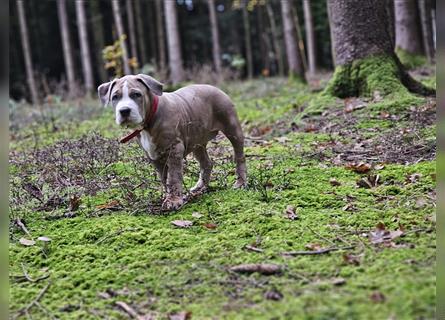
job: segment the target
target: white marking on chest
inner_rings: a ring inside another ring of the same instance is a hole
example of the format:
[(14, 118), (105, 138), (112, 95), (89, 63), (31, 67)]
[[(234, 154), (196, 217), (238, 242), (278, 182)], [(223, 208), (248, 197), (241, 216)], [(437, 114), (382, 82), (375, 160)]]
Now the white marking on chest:
[(155, 160), (158, 158), (158, 154), (156, 151), (156, 146), (153, 142), (152, 138), (149, 133), (145, 130), (144, 129), (141, 133), (141, 135), (140, 142), (143, 148), (147, 153), (149, 155), (150, 159)]

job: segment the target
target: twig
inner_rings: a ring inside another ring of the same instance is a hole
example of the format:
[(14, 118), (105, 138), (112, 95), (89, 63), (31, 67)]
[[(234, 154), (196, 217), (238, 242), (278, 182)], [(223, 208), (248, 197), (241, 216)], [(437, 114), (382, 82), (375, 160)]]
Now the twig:
[(36, 305), (46, 292), (51, 284), (51, 282), (48, 282), (48, 283), (39, 293), (36, 297), (35, 299), (34, 299), (27, 305), (21, 309), (17, 311), (17, 312), (13, 318), (16, 319), (20, 316), (24, 314), (29, 314), (29, 310), (35, 305)]
[(24, 276), (26, 279), (27, 280), (34, 283), (47, 278), (51, 275), (48, 274), (44, 275), (36, 279), (31, 278), (27, 272), (27, 271), (24, 264), (22, 262), (21, 265)]
[(115, 302), (116, 307), (117, 306), (129, 315), (131, 318), (136, 319), (142, 319), (142, 317), (131, 307), (126, 303), (122, 301), (119, 301)]
[(16, 223), (27, 235), (31, 236), (30, 232), (27, 229), (23, 222), (22, 222), (20, 218), (18, 218), (16, 219)]
[(288, 256), (310, 255), (316, 255), (329, 253), (334, 251), (345, 250), (353, 249), (354, 247), (355, 246), (351, 246), (347, 247), (334, 247), (323, 249), (311, 251), (296, 251), (282, 252), (281, 255)]
[(321, 233), (318, 233), (310, 227), (308, 226), (306, 226), (310, 231), (320, 238), (326, 241), (327, 242), (331, 243), (332, 245), (336, 245), (335, 244), (332, 240), (328, 239), (320, 234)]

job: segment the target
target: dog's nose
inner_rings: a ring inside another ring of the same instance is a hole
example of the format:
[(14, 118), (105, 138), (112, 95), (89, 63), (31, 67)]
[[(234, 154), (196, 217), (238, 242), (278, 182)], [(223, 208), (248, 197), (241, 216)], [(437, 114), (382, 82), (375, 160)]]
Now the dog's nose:
[(119, 110), (119, 114), (120, 113), (122, 117), (128, 117), (130, 115), (131, 109), (129, 108), (123, 108)]

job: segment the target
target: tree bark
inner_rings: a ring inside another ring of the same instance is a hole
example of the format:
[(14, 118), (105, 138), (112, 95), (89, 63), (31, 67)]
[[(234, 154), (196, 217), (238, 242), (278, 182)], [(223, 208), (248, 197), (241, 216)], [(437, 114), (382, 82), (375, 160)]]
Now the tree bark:
[(310, 0), (304, 0), (303, 3), (305, 26), (307, 46), (308, 68), (309, 74), (314, 74), (317, 69), (316, 53), (315, 36), (314, 27), (311, 7)]
[(176, 1), (165, 1), (164, 4), (165, 18), (167, 35), (168, 49), (169, 61), (170, 73), (170, 77), (173, 84), (177, 84), (185, 79), (185, 75), (183, 67), (183, 62), (182, 57), (180, 40), (179, 36), (177, 16), (176, 7)]
[(128, 27), (130, 42), (131, 53), (130, 54), (131, 58), (134, 58), (139, 62), (138, 54), (137, 49), (136, 34), (135, 29), (135, 25), (133, 9), (132, 0), (126, 0), (126, 8), (128, 21)]
[(247, 75), (249, 79), (253, 79), (253, 60), (251, 43), (251, 39), (250, 34), (251, 36), (250, 26), (249, 15), (247, 7), (247, 4), (244, 4), (242, 9), (243, 15), (243, 19), (245, 44), (246, 55), (247, 65)]
[(390, 36), (390, 40), (393, 47), (393, 50), (395, 50), (395, 19), (394, 4), (394, 0), (386, 0), (386, 13), (388, 21), (388, 31)]
[(101, 83), (105, 82), (108, 78), (103, 59), (102, 52), (105, 46), (104, 38), (103, 25), (103, 19), (102, 14), (100, 8), (100, 0), (92, 0), (94, 1), (89, 1), (90, 7), (92, 14), (92, 24), (94, 44), (96, 49), (92, 51), (95, 53), (95, 58), (97, 66), (97, 71), (100, 79), (99, 79)]
[(396, 36), (396, 48), (401, 49), (411, 54), (420, 55), (424, 53), (423, 47), (423, 43), (421, 38), (420, 23), (416, 0), (395, 0), (395, 14)]
[(329, 9), (331, 13), (331, 25), (335, 50), (337, 69), (327, 89), (332, 94), (343, 98), (348, 96), (369, 95), (377, 90), (384, 94), (390, 94), (401, 90), (405, 87), (412, 92), (423, 94), (431, 94), (435, 91), (422, 85), (408, 75), (394, 52), (388, 27), (388, 18), (385, 1), (379, 0), (328, 0)]
[(161, 70), (165, 70), (166, 66), (166, 60), (165, 37), (164, 28), (163, 15), (162, 0), (155, 0), (156, 20), (157, 28), (157, 35), (158, 41), (157, 39), (158, 49), (158, 68)]
[(432, 13), (432, 9), (431, 0), (419, 0), (419, 5), (421, 21), (422, 33), (423, 44), (427, 58), (430, 63), (434, 63), (435, 53), (433, 34)]
[(211, 25), (212, 41), (212, 47), (214, 66), (217, 73), (219, 76), (221, 73), (221, 68), (222, 70), (221, 61), (220, 42), (219, 38), (218, 23), (216, 13), (214, 0), (208, 0), (208, 4), (210, 20)]
[[(136, 25), (138, 38), (139, 56), (140, 65), (142, 66), (148, 61), (147, 56), (146, 46), (145, 44), (144, 29), (143, 22), (141, 18), (143, 11), (141, 8), (141, 4), (140, 0), (135, 0)], [(152, 32), (152, 30), (151, 30), (147, 32)]]
[(57, 0), (58, 17), (60, 26), (61, 36), (63, 51), (65, 67), (67, 75), (68, 87), (69, 93), (69, 97), (73, 97), (75, 93), (75, 78), (74, 65), (70, 40), (69, 34), (68, 21), (66, 10), (66, 0)]
[(112, 0), (112, 6), (113, 14), (119, 39), (123, 41), (121, 41), (121, 45), (123, 64), (123, 68), (124, 72), (126, 75), (131, 74), (131, 70), (129, 64), (129, 59), (127, 46), (125, 36), (123, 25), (120, 13), (119, 5), (119, 1), (117, 0)]
[(305, 79), (303, 63), (298, 44), (298, 39), (294, 23), (291, 4), (289, 0), (281, 0), (281, 6), (283, 25), (285, 44), (290, 75), (299, 77), (303, 80)]
[(33, 66), (31, 56), (31, 52), (29, 43), (28, 32), (25, 15), (24, 1), (20, 0), (16, 1), (18, 12), (19, 24), (20, 28), (21, 40), (23, 51), (27, 80), (30, 92), (32, 104), (36, 105), (39, 103), (39, 99), (36, 85), (33, 72)]
[(85, 88), (88, 95), (90, 95), (93, 91), (93, 75), (91, 63), (91, 58), (88, 39), (88, 35), (86, 19), (84, 4), (84, 0), (76, 0), (76, 15), (78, 26), (79, 37), (81, 52), (81, 56), (82, 66), (85, 84)]
[(275, 57), (278, 65), (278, 71), (280, 76), (284, 76), (284, 63), (281, 48), (279, 37), (279, 35), (274, 16), (273, 9), (270, 2), (266, 2), (266, 8), (272, 33), (272, 35), (273, 45), (275, 53)]

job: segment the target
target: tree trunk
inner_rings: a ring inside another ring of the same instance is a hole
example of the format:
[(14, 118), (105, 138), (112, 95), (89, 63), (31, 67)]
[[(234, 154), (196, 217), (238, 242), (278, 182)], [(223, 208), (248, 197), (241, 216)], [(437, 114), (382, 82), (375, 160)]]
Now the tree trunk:
[(395, 19), (394, 4), (394, 0), (386, 0), (386, 11), (388, 22), (388, 29), (390, 36), (390, 40), (393, 47), (393, 50), (395, 50)]
[(298, 44), (298, 39), (294, 23), (292, 12), (291, 4), (289, 0), (281, 0), (281, 6), (283, 25), (284, 34), (288, 65), (289, 67), (289, 74), (292, 76), (296, 76), (304, 80), (305, 78), (304, 72), (304, 68)]
[(279, 75), (282, 76), (284, 75), (284, 63), (281, 48), (278, 31), (276, 24), (272, 7), (270, 2), (266, 2), (266, 8), (271, 28), (272, 34), (273, 45), (275, 53), (275, 57), (277, 61)]
[(169, 61), (170, 73), (170, 77), (173, 84), (179, 83), (185, 79), (181, 49), (178, 27), (177, 15), (176, 8), (176, 1), (165, 1), (164, 4), (165, 18), (167, 35), (168, 49)]
[(294, 24), (296, 32), (296, 38), (298, 45), (299, 53), (303, 67), (304, 73), (306, 72), (307, 68), (307, 61), (305, 51), (305, 46), (302, 35), (299, 20), (298, 13), (296, 7), (297, 6), (291, 6), (292, 16), (294, 20)]
[(329, 0), (328, 3), (331, 14), (331, 27), (334, 35), (333, 39), (335, 50), (337, 68), (333, 78), (328, 86), (327, 91), (334, 95), (342, 98), (346, 97), (364, 95), (372, 95), (376, 90), (383, 94), (388, 94), (407, 89), (415, 93), (428, 94), (434, 93), (434, 90), (425, 87), (409, 76), (394, 53), (388, 26), (388, 18), (385, 1), (379, 0)]
[(308, 66), (308, 70), (310, 74), (314, 74), (317, 69), (316, 52), (315, 37), (313, 19), (312, 14), (311, 5), (309, 0), (304, 0), (303, 3), (304, 12), (305, 26), (307, 46)]
[(128, 51), (126, 43), (124, 30), (120, 13), (119, 5), (119, 1), (117, 0), (112, 0), (112, 9), (118, 35), (118, 37), (121, 41), (121, 46), (123, 62), (123, 66), (124, 72), (126, 75), (131, 74), (131, 70), (129, 64), (129, 60)]
[(130, 53), (131, 58), (135, 58), (135, 60), (139, 62), (139, 60), (137, 50), (136, 34), (135, 29), (135, 25), (133, 9), (132, 0), (126, 0), (126, 8), (128, 21), (128, 28), (130, 41), (131, 55)]
[(330, 9), (329, 0), (327, 3), (327, 11), (329, 23), (330, 36), (331, 44), (331, 51), (332, 61), (334, 66), (337, 65), (335, 52), (334, 39), (334, 35), (332, 25), (334, 24), (332, 23), (333, 19), (332, 14)]
[[(144, 31), (143, 20), (142, 22), (141, 15), (143, 14), (143, 10), (141, 9), (141, 5), (140, 0), (135, 0), (135, 5), (136, 23), (138, 39), (139, 53), (140, 53), (139, 60), (141, 66), (142, 66), (148, 61), (147, 58), (147, 54), (145, 42)], [(147, 32), (152, 32), (152, 30), (151, 30)]]
[(66, 0), (57, 0), (58, 17), (60, 25), (61, 37), (62, 42), (64, 59), (67, 76), (69, 95), (69, 97), (73, 97), (75, 93), (75, 78), (74, 65), (70, 40), (69, 34), (68, 21), (66, 10)]
[(434, 63), (435, 53), (433, 34), (432, 13), (432, 9), (431, 0), (419, 0), (419, 5), (421, 21), (422, 32), (423, 44), (427, 58), (430, 63)]
[(97, 66), (97, 71), (99, 75), (99, 79), (101, 83), (106, 82), (108, 78), (102, 54), (102, 50), (103, 50), (105, 46), (104, 37), (103, 26), (103, 22), (102, 14), (100, 8), (100, 0), (92, 0), (94, 1), (89, 1), (90, 7), (92, 14), (92, 18), (91, 22), (92, 24), (93, 36), (95, 48), (96, 49), (92, 51), (95, 53), (95, 58)]
[(163, 15), (162, 0), (155, 0), (155, 4), (157, 29), (157, 35), (158, 41), (157, 39), (158, 49), (158, 62), (159, 60), (158, 68), (161, 70), (165, 70), (166, 66), (166, 60), (165, 37), (164, 28)]
[(31, 57), (31, 53), (28, 36), (28, 32), (25, 15), (24, 2), (21, 0), (16, 1), (18, 11), (18, 15), (20, 28), (20, 32), (24, 58), (28, 85), (30, 90), (32, 104), (36, 105), (39, 103), (39, 99), (36, 85), (33, 72), (33, 66)]
[(82, 66), (85, 84), (85, 88), (88, 95), (90, 95), (93, 91), (93, 77), (90, 52), (88, 38), (88, 34), (84, 4), (84, 0), (76, 0), (76, 15), (78, 26), (79, 38), (81, 50), (81, 56)]
[(218, 27), (218, 23), (216, 13), (214, 0), (208, 0), (208, 5), (210, 18), (212, 38), (212, 48), (214, 64), (215, 69), (218, 75), (220, 75), (222, 67), (221, 66), (221, 59), (220, 44)]
[(244, 4), (242, 9), (243, 15), (243, 19), (245, 44), (246, 55), (247, 65), (247, 75), (249, 79), (253, 79), (253, 60), (251, 43), (251, 39), (250, 35), (251, 33), (250, 29), (249, 12), (248, 14), (247, 4)]
[(419, 55), (424, 53), (421, 36), (419, 15), (416, 0), (395, 0), (395, 14), (396, 36), (396, 48), (401, 49), (410, 54)]

